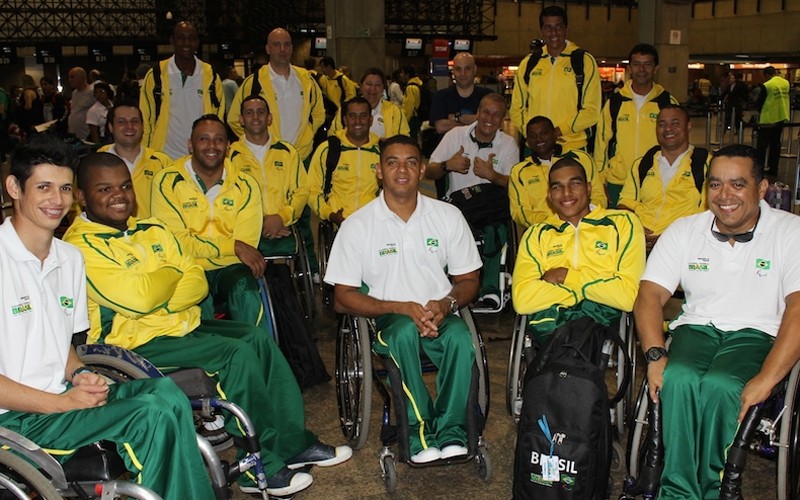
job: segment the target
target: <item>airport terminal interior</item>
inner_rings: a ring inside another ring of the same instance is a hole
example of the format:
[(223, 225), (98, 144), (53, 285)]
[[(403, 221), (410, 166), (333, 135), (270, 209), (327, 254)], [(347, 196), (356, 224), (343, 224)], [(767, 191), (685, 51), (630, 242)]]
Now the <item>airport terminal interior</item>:
[[(264, 48), (267, 33), (277, 27), (287, 28), (294, 40), (293, 64), (301, 66), (306, 59), (330, 56), (356, 79), (367, 67), (376, 66), (388, 73), (410, 64), (444, 88), (451, 83), (452, 58), (459, 52), (471, 52), (478, 65), (476, 83), (510, 99), (519, 62), (530, 52), (530, 41), (541, 37), (537, 14), (552, 2), (541, 0), (449, 0), (434, 2), (415, 0), (300, 0), (292, 2), (281, 0), (98, 0), (94, 2), (0, 0), (0, 86), (12, 97), (16, 88), (22, 90), (25, 74), (38, 83), (43, 76), (52, 78), (60, 92), (69, 97), (68, 70), (76, 66), (99, 71), (112, 87), (135, 77), (137, 69), (171, 56), (170, 32), (177, 21), (191, 21), (197, 28), (201, 40), (197, 56), (221, 74), (232, 66), (243, 77), (268, 60)], [(757, 88), (765, 80), (764, 69), (771, 66), (791, 84), (789, 123), (784, 127), (779, 168), (769, 174), (770, 181), (786, 184), (792, 194), (791, 208), (796, 214), (800, 205), (800, 92), (800, 0), (563, 0), (553, 3), (565, 7), (570, 17), (567, 38), (592, 53), (599, 64), (605, 98), (629, 77), (627, 54), (636, 43), (651, 43), (661, 52), (656, 78), (691, 114), (690, 144), (714, 150), (733, 143), (756, 144)], [(417, 469), (398, 464), (397, 490), (392, 499), (455, 498), (509, 498), (512, 494), (513, 466), (517, 427), (506, 406), (506, 373), (515, 315), (511, 304), (499, 313), (476, 315), (488, 355), (491, 402), (485, 434), (492, 465), (491, 478), (487, 481), (478, 476), (476, 463)], [(314, 485), (295, 496), (299, 499), (348, 498), (368, 499), (388, 497), (379, 463), (381, 398), (374, 391), (371, 433), (365, 447), (355, 451), (352, 460), (338, 467), (314, 470)], [(339, 423), (335, 381), (304, 390), (307, 424), (328, 444), (344, 442)], [(310, 329), (330, 375), (334, 373), (338, 317), (316, 291)], [(762, 500), (776, 499), (776, 461), (750, 453), (744, 481), (744, 497)], [(738, 123), (732, 122), (721, 100), (731, 73), (739, 74), (751, 90)], [(609, 498), (618, 498), (626, 468), (624, 460), (616, 463), (614, 488)], [(501, 128), (518, 140), (519, 134), (507, 116)], [(1, 191), (3, 214), (11, 216), (11, 202)], [(435, 197), (433, 182), (423, 182), (422, 193)], [(9, 164), (6, 157), (0, 166), (3, 179), (8, 173)], [(235, 489), (235, 499), (252, 498)], [(642, 370), (638, 371), (635, 384), (641, 383)], [(627, 436), (619, 436), (624, 447)]]

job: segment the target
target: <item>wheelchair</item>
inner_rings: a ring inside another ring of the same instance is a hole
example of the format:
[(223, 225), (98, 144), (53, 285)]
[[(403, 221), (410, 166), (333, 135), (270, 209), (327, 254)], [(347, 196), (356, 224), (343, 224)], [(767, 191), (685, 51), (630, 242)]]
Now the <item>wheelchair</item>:
[[(512, 219), (509, 219), (501, 224), (506, 227), (507, 235), (507, 242), (499, 249), (500, 255), (499, 290), (499, 301), (497, 307), (474, 307), (471, 311), (477, 314), (490, 314), (502, 312), (511, 299), (511, 281), (519, 236), (516, 224)], [(472, 229), (480, 253), (486, 243), (482, 229)]]
[[(389, 493), (395, 493), (397, 484), (396, 459), (414, 468), (461, 463), (475, 462), (479, 476), (487, 482), (492, 476), (492, 464), (487, 445), (482, 435), (489, 409), (489, 388), (487, 359), (484, 343), (470, 310), (466, 306), (459, 313), (467, 324), (472, 334), (476, 357), (468, 400), (467, 417), (468, 455), (424, 464), (411, 463), (408, 439), (408, 423), (405, 396), (400, 389), (402, 385), (399, 368), (392, 360), (373, 352), (372, 347), (376, 334), (374, 321), (365, 318), (340, 314), (336, 348), (336, 373), (338, 407), (342, 432), (353, 448), (360, 449), (365, 446), (369, 433), (373, 382), (383, 401), (381, 436), (382, 446), (379, 456), (382, 477)], [(421, 351), (423, 358), (423, 373), (435, 371), (435, 367)], [(383, 364), (383, 369), (373, 366), (374, 359)], [(394, 424), (391, 418), (392, 397), (394, 400)], [(398, 447), (397, 456), (391, 448), (395, 443)]]
[[(319, 223), (317, 239), (318, 247), (318, 257), (320, 268), (320, 276), (324, 278), (327, 268), (327, 264), (337, 229), (335, 225), (330, 221), (324, 220)], [(327, 284), (323, 281), (320, 286), (322, 291), (322, 301), (324, 305), (329, 306), (333, 304), (333, 287)]]
[(220, 459), (214, 447), (202, 436), (198, 435), (198, 446), (208, 469), (213, 489), (218, 500), (229, 500), (233, 494), (230, 485), (238, 476), (252, 469), (263, 499), (267, 499), (267, 483), (261, 456), (260, 444), (252, 421), (243, 409), (234, 403), (217, 398), (215, 382), (200, 368), (184, 368), (165, 374), (144, 358), (133, 352), (116, 346), (104, 344), (83, 344), (75, 348), (82, 362), (99, 374), (116, 383), (134, 379), (170, 377), (187, 396), (195, 413), (195, 423), (198, 428), (202, 427), (203, 422), (214, 420), (221, 411), (225, 410), (238, 419), (244, 437), (232, 437), (234, 443), (246, 452), (246, 456), (234, 464), (228, 464)]
[[(722, 478), (720, 499), (730, 500), (741, 499), (742, 473), (746, 464), (747, 452), (752, 451), (766, 458), (777, 459), (777, 500), (791, 500), (800, 498), (800, 408), (797, 403), (800, 396), (800, 362), (795, 365), (786, 379), (777, 386), (768, 400), (749, 409), (728, 451)], [(645, 378), (641, 386), (635, 408), (634, 419), (628, 431), (627, 459), (628, 471), (620, 500), (631, 500), (639, 496), (648, 499), (656, 498), (663, 466), (663, 446), (661, 442), (661, 432), (660, 404), (653, 404), (648, 397), (648, 386)]]
[(304, 239), (295, 225), (291, 229), (293, 234), (280, 240), (273, 240), (276, 242), (284, 240), (293, 241), (293, 244), (288, 244), (288, 250), (282, 245), (273, 252), (264, 254), (264, 258), (267, 263), (271, 261), (281, 261), (287, 263), (290, 267), (292, 275), (295, 281), (295, 286), (304, 315), (305, 319), (312, 319), (314, 312), (314, 301), (313, 278), (309, 261), (309, 258)]

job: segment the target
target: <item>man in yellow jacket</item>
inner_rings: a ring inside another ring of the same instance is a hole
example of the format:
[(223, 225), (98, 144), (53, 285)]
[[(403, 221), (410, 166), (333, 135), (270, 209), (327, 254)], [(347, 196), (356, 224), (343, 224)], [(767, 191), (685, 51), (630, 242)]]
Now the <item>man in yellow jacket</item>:
[(656, 129), (658, 144), (632, 164), (619, 200), (619, 208), (632, 211), (638, 216), (644, 227), (649, 251), (666, 228), (679, 218), (701, 212), (706, 208), (705, 177), (712, 156), (707, 150), (690, 145), (689, 140), (691, 125), (687, 111), (676, 105), (667, 105), (658, 114)]
[[(268, 493), (278, 496), (290, 495), (307, 487), (313, 482), (310, 475), (296, 469), (312, 465), (330, 466), (347, 460), (353, 452), (346, 446), (336, 448), (320, 443), (314, 434), (305, 428), (303, 399), (293, 373), (275, 342), (252, 325), (231, 321), (201, 320), (200, 302), (209, 291), (203, 269), (186, 250), (195, 244), (182, 233), (174, 233), (157, 219), (137, 219), (132, 217), (136, 203), (130, 175), (121, 159), (107, 153), (97, 153), (84, 158), (78, 174), (78, 198), (85, 211), (73, 222), (64, 239), (80, 248), (86, 262), (90, 320), (89, 341), (116, 345), (134, 350), (162, 369), (181, 367), (201, 367), (215, 378), (220, 394), (243, 407), (252, 420), (259, 437), (268, 480)], [(250, 473), (239, 477), (240, 488), (246, 493), (258, 493)], [(239, 424), (231, 417), (225, 427), (233, 435), (241, 436)]]
[(136, 217), (146, 218), (151, 216), (150, 204), (152, 180), (155, 174), (164, 168), (172, 165), (172, 161), (166, 154), (142, 145), (143, 129), (143, 118), (140, 109), (134, 105), (123, 103), (115, 106), (108, 112), (108, 127), (114, 140), (113, 144), (101, 147), (98, 151), (111, 153), (119, 157), (124, 161), (130, 172), (133, 180), (133, 186), (137, 199)]
[(511, 215), (514, 221), (525, 228), (541, 222), (555, 214), (554, 208), (548, 203), (547, 195), (549, 191), (548, 173), (552, 165), (562, 157), (571, 157), (578, 161), (586, 171), (587, 180), (591, 185), (591, 203), (599, 207), (606, 207), (606, 196), (602, 177), (591, 156), (580, 149), (562, 153), (562, 147), (556, 143), (555, 129), (552, 122), (544, 116), (535, 116), (527, 124), (526, 143), (532, 154), (528, 159), (513, 166), (510, 173), (508, 189)]
[(202, 115), (210, 113), (223, 117), (225, 112), (225, 97), (220, 77), (215, 73), (210, 65), (198, 59), (195, 55), (199, 45), (199, 37), (196, 29), (190, 22), (182, 21), (175, 26), (171, 39), (174, 49), (173, 57), (159, 62), (145, 77), (140, 94), (139, 106), (143, 116), (144, 134), (143, 145), (165, 153), (174, 160), (186, 154), (191, 124)]
[(609, 206), (615, 207), (632, 163), (657, 144), (656, 131), (656, 120), (660, 109), (668, 104), (678, 104), (677, 100), (660, 85), (654, 82), (659, 63), (658, 51), (650, 44), (637, 44), (631, 51), (628, 56), (631, 79), (605, 103), (597, 129), (594, 153), (595, 162), (604, 174), (609, 196)]
[(608, 327), (619, 317), (620, 311), (631, 311), (638, 291), (639, 281), (645, 265), (645, 251), (643, 230), (637, 218), (629, 212), (589, 206), (589, 194), (591, 189), (582, 166), (573, 158), (562, 158), (550, 168), (548, 199), (557, 213), (528, 229), (522, 237), (512, 279), (512, 294), (514, 307), (517, 313), (530, 315), (530, 326), (538, 342), (544, 342), (553, 330), (570, 320), (587, 316)]
[(357, 95), (357, 87), (355, 83), (337, 69), (333, 58), (329, 56), (321, 57), (319, 65), (321, 75), (318, 82), (323, 94), (340, 109), (343, 103)]
[(421, 96), (423, 81), (417, 76), (415, 67), (412, 65), (404, 66), (400, 71), (400, 77), (405, 86), (404, 95), (404, 99), (402, 109), (409, 123), (410, 131), (410, 136), (415, 140), (418, 136), (422, 122), (419, 116), (419, 109), (421, 102)]
[(257, 248), (261, 235), (263, 211), (259, 185), (253, 177), (237, 171), (226, 158), (228, 143), (227, 133), (223, 123), (216, 115), (203, 115), (192, 127), (191, 154), (179, 159), (173, 166), (159, 172), (153, 180), (151, 209), (153, 215), (175, 231), (186, 230), (199, 242), (216, 250), (218, 256), (208, 257), (204, 252), (196, 251), (191, 252), (206, 272), (211, 296), (203, 303), (204, 317), (211, 318), (216, 307), (212, 302), (223, 303), (230, 319), (256, 325), (272, 335), (268, 312), (264, 310), (257, 281), (264, 273), (266, 263)]
[(282, 239), (292, 234), (290, 228), (299, 220), (308, 199), (308, 187), (306, 171), (303, 167), (297, 150), (289, 143), (271, 138), (269, 131), (272, 115), (266, 102), (260, 95), (246, 97), (241, 104), (239, 120), (244, 129), (244, 137), (231, 145), (229, 152), (230, 161), (237, 172), (248, 174), (257, 180), (260, 191), (263, 209), (263, 220), (259, 250), (265, 255), (281, 252), (286, 248), (287, 252), (294, 253), (294, 238)]
[[(379, 137), (369, 130), (372, 120), (371, 107), (368, 101), (361, 96), (344, 103), (344, 117), (345, 129), (338, 132), (320, 145), (313, 155), (309, 169), (309, 193), (308, 204), (321, 220), (328, 220), (338, 226), (354, 212), (374, 199), (378, 195), (379, 187), (376, 175), (376, 169), (380, 162)], [(337, 153), (338, 158), (331, 172), (328, 172), (330, 160)], [(330, 179), (326, 185), (326, 178)]]
[[(528, 56), (521, 61), (516, 77), (509, 112), (512, 123), (523, 132), (527, 123), (533, 116), (542, 115), (551, 119), (556, 128), (556, 135), (565, 152), (575, 149), (585, 149), (589, 143), (586, 130), (596, 125), (600, 117), (601, 103), (601, 87), (596, 61), (590, 53), (584, 51), (581, 59), (583, 66), (583, 78), (580, 93), (578, 89), (577, 72), (571, 60), (571, 54), (580, 48), (566, 38), (568, 21), (566, 12), (561, 6), (547, 6), (540, 12), (539, 21), (545, 47), (537, 59)], [(528, 71), (529, 64), (534, 66)]]

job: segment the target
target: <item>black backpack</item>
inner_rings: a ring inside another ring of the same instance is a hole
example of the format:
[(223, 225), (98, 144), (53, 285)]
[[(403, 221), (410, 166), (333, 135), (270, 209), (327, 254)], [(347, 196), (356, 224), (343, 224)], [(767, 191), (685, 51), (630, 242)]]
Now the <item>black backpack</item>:
[[(708, 150), (704, 148), (695, 147), (691, 156), (691, 169), (696, 189), (702, 194), (703, 187), (705, 180), (705, 174), (704, 169), (708, 156)], [(661, 149), (659, 145), (653, 147), (644, 154), (639, 164), (639, 186), (641, 186), (648, 173), (653, 166), (655, 154)]]
[(302, 310), (297, 298), (290, 270), (286, 264), (274, 263), (269, 263), (266, 269), (265, 276), (272, 300), (273, 313), (275, 317), (279, 334), (279, 345), (295, 376), (301, 390), (326, 382), (332, 378), (327, 372), (315, 343), (311, 336), (303, 318)]
[[(526, 371), (523, 393), (523, 404), (518, 430), (517, 445), (515, 454), (513, 495), (515, 499), (558, 499), (605, 500), (607, 496), (612, 456), (612, 428), (609, 408), (623, 396), (630, 377), (630, 364), (626, 354), (626, 369), (620, 389), (614, 398), (609, 399), (605, 382), (608, 354), (613, 352), (614, 344), (624, 347), (623, 342), (617, 333), (585, 316), (569, 322), (556, 330), (548, 344), (538, 353)], [(545, 480), (543, 465), (549, 456), (557, 457), (556, 464), (560, 474), (557, 481)]]
[(428, 121), (430, 116), (430, 109), (432, 104), (434, 92), (425, 84), (420, 85), (416, 83), (409, 83), (409, 85), (418, 87), (420, 92), (420, 103), (417, 109), (417, 117), (421, 122)]
[[(624, 101), (631, 101), (632, 99), (624, 96), (620, 93), (616, 91), (609, 99), (609, 104), (611, 121), (612, 135), (608, 143), (607, 152), (607, 157), (610, 159), (616, 155), (616, 151), (617, 141), (616, 137), (617, 131), (617, 120), (621, 106)], [(656, 102), (661, 110), (671, 103), (671, 95), (665, 90), (655, 98), (651, 100)]]

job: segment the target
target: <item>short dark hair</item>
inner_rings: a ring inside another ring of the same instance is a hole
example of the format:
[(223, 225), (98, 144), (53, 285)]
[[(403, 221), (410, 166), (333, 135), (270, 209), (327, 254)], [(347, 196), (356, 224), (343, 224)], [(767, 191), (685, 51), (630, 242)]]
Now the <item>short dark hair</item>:
[(532, 118), (527, 122), (526, 127), (526, 136), (527, 134), (527, 130), (532, 126), (541, 123), (548, 125), (550, 129), (554, 129), (555, 127), (551, 119), (545, 116), (541, 115), (537, 115)]
[(551, 5), (546, 7), (541, 10), (539, 17), (539, 23), (540, 29), (543, 25), (543, 17), (560, 17), (562, 20), (564, 25), (568, 27), (568, 19), (567, 14), (565, 9), (560, 6), (555, 5)]
[(110, 85), (103, 81), (97, 81), (94, 85), (93, 90), (99, 89), (105, 91), (106, 94), (109, 100), (112, 100), (114, 97), (114, 92)]
[[(731, 144), (720, 149), (715, 153), (713, 154), (712, 161), (718, 157), (741, 158), (746, 158), (752, 161), (751, 172), (757, 183), (759, 183), (764, 179), (763, 168), (763, 159), (758, 153), (756, 149), (750, 146), (742, 144)], [(708, 172), (710, 173), (710, 164)]]
[(73, 150), (65, 142), (50, 134), (38, 134), (32, 136), (28, 141), (16, 148), (12, 156), (10, 174), (16, 178), (22, 191), (24, 192), (26, 182), (31, 177), (34, 167), (45, 164), (50, 164), (71, 169), (74, 173), (76, 165), (76, 156)]
[(405, 135), (396, 135), (380, 141), (380, 159), (382, 163), (385, 159), (385, 152), (390, 146), (397, 145), (409, 145), (414, 147), (421, 158), (422, 154), (418, 142), (410, 137)]
[(363, 104), (367, 106), (368, 109), (371, 113), (372, 107), (365, 97), (359, 95), (344, 102), (341, 108), (341, 116), (342, 124), (345, 125), (345, 116), (349, 109), (351, 105), (359, 104)]
[(690, 116), (687, 110), (682, 106), (678, 104), (670, 103), (669, 103), (665, 105), (659, 110), (659, 115), (662, 111), (670, 109), (677, 109), (681, 111), (684, 115), (688, 123), (690, 120)]
[(249, 95), (242, 100), (240, 107), (240, 115), (244, 110), (244, 104), (249, 101), (258, 100), (262, 102), (266, 105), (267, 113), (270, 113), (269, 105), (264, 97), (259, 94), (255, 95)]
[(405, 73), (410, 77), (415, 77), (417, 73), (415, 67), (412, 65), (406, 65), (401, 68), (400, 71)]
[(765, 68), (764, 69), (763, 71), (766, 76), (773, 76), (777, 74), (777, 71), (775, 67), (769, 66)]
[(325, 56), (320, 59), (319, 65), (332, 68), (336, 69), (335, 68), (336, 66), (333, 58), (329, 56)]
[(379, 68), (375, 67), (367, 68), (360, 80), (360, 84), (364, 85), (363, 83), (367, 76), (374, 75), (379, 76), (383, 84), (384, 88), (387, 88), (387, 83), (385, 73)]
[(107, 124), (113, 124), (115, 118), (117, 108), (128, 107), (134, 108), (137, 110), (140, 120), (144, 121), (143, 120), (143, 116), (141, 110), (136, 102), (132, 100), (125, 100), (117, 103), (111, 108), (109, 109), (107, 117)]
[(191, 131), (193, 133), (197, 126), (201, 123), (206, 121), (215, 122), (221, 124), (225, 129), (225, 123), (215, 114), (211, 113), (207, 113), (196, 119), (192, 124)]
[(84, 157), (80, 162), (77, 171), (77, 187), (82, 190), (86, 190), (88, 186), (90, 174), (95, 168), (122, 167), (127, 168), (125, 162), (119, 157), (113, 154), (106, 152), (100, 152), (98, 153), (91, 153)]
[(560, 159), (554, 163), (549, 170), (548, 179), (550, 183), (553, 172), (566, 167), (577, 167), (581, 174), (582, 179), (584, 182), (588, 182), (586, 172), (582, 164), (578, 160), (571, 156), (565, 156)]
[(659, 55), (657, 49), (653, 45), (645, 43), (641, 43), (634, 46), (629, 53), (628, 57), (628, 61), (631, 61), (634, 54), (649, 55), (653, 57), (656, 67), (659, 63)]

